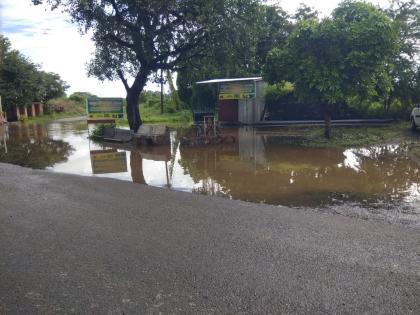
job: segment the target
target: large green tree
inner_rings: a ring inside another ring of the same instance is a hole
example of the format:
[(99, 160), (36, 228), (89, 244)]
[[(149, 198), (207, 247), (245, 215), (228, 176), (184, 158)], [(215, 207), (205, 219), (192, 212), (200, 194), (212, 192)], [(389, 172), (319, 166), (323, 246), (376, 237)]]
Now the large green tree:
[(415, 0), (402, 1), (400, 0), (393, 0), (390, 7), (385, 11), (394, 21), (398, 29), (399, 35), (399, 44), (400, 48), (393, 61), (394, 66), (391, 73), (393, 84), (393, 89), (387, 102), (385, 102), (385, 109), (388, 110), (391, 103), (398, 100), (402, 106), (402, 114), (409, 118), (408, 112), (411, 108), (414, 102), (420, 102), (420, 69), (419, 64), (420, 42), (420, 4)]
[(0, 95), (2, 95), (2, 103), (7, 107), (19, 105), (26, 105), (33, 101), (38, 94), (39, 90), (38, 84), (39, 78), (37, 71), (37, 66), (16, 50), (12, 50), (9, 40), (1, 35), (0, 37), (1, 56), (0, 71)]
[(106, 79), (111, 80), (120, 79), (124, 85), (127, 93), (127, 117), (131, 129), (137, 131), (142, 122), (138, 108), (140, 95), (148, 80), (160, 70), (167, 71), (176, 70), (178, 65), (187, 60), (206, 51), (209, 44), (229, 33), (229, 27), (241, 22), (238, 17), (257, 1), (255, 0), (147, 0), (141, 1), (121, 0), (32, 0), (36, 4), (47, 2), (53, 8), (62, 7), (72, 18), (73, 22), (77, 23), (83, 32), (92, 31), (96, 48), (94, 56), (89, 65), (89, 73), (102, 80)]
[(342, 102), (350, 104), (358, 101), (377, 97), (386, 98), (392, 87), (390, 72), (392, 65), (392, 58), (395, 54), (398, 44), (396, 27), (388, 16), (372, 5), (363, 2), (351, 1), (344, 1), (333, 12), (331, 18), (326, 18), (319, 22), (317, 19), (305, 19), (299, 22), (284, 47), (275, 48), (270, 52), (265, 69), (265, 78), (272, 83), (287, 81), (293, 82), (297, 97), (304, 101), (316, 102), (324, 109), (326, 121), (326, 137), (330, 137), (330, 105)]
[(0, 34), (0, 94), (2, 97), (2, 102), (7, 109), (12, 106), (27, 105), (34, 101), (47, 101), (52, 98), (58, 97), (64, 95), (65, 91), (68, 87), (66, 83), (62, 80), (58, 74), (41, 71), (38, 65), (32, 62), (18, 51), (12, 49), (9, 40)]

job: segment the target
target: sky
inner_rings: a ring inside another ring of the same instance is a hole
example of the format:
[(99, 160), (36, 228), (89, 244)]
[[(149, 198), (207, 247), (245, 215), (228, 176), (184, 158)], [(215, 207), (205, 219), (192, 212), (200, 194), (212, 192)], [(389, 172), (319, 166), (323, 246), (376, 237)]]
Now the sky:
[[(86, 66), (94, 51), (94, 45), (88, 36), (79, 34), (77, 27), (69, 22), (69, 17), (58, 10), (52, 12), (44, 6), (33, 6), (30, 0), (0, 0), (0, 33), (9, 38), (13, 48), (18, 50), (28, 57), (34, 62), (41, 65), (42, 69), (45, 71), (58, 73), (70, 86), (67, 95), (77, 91), (87, 91), (102, 97), (125, 97), (125, 91), (121, 82), (103, 82), (87, 77)], [(324, 15), (329, 15), (341, 0), (304, 0), (300, 1), (282, 0), (268, 0), (269, 4), (277, 4), (287, 11), (294, 12), (301, 2), (313, 7)], [(149, 82), (146, 88), (150, 90), (159, 90), (159, 85)], [(375, 0), (370, 2), (383, 6), (387, 6), (388, 0)]]

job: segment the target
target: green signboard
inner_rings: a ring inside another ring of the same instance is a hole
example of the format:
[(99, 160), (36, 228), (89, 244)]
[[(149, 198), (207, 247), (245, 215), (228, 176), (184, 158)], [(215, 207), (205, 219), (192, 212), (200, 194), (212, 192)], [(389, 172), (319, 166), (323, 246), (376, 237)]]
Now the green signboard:
[(123, 118), (124, 116), (123, 102), (122, 98), (87, 98), (87, 113), (89, 118)]
[(224, 82), (220, 84), (220, 88), (219, 97), (220, 100), (229, 100), (236, 99), (240, 100), (245, 99), (252, 98), (256, 96), (255, 81), (241, 81), (239, 82)]

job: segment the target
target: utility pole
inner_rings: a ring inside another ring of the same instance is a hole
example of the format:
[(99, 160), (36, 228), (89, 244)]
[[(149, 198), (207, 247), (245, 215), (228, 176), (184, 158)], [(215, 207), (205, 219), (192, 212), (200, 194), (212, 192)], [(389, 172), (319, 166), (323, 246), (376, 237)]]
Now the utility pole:
[(164, 100), (163, 87), (163, 70), (161, 69), (160, 79), (161, 89), (161, 114), (165, 113), (164, 112), (163, 104)]
[(2, 105), (2, 98), (0, 94), (0, 125), (4, 124), (6, 120), (3, 112)]

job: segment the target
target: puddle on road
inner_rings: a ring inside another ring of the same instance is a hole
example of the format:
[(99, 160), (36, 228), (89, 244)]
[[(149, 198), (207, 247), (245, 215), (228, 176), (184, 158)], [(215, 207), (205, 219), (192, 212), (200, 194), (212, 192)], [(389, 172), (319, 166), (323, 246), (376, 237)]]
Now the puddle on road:
[(285, 145), (272, 131), (268, 134), (251, 128), (230, 129), (224, 130), (238, 140), (233, 144), (192, 147), (180, 146), (176, 130), (171, 133), (171, 145), (155, 147), (142, 147), (129, 151), (89, 141), (86, 122), (72, 122), (31, 125), (10, 125), (6, 130), (0, 129), (0, 161), (33, 168), (89, 176), (110, 177), (158, 187), (165, 187), (176, 190), (266, 204), (317, 208), (357, 217), (378, 219), (420, 226), (420, 184), (419, 159), (409, 154), (405, 148), (393, 145), (353, 149), (316, 149)]

